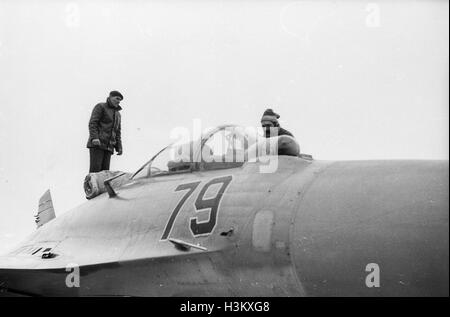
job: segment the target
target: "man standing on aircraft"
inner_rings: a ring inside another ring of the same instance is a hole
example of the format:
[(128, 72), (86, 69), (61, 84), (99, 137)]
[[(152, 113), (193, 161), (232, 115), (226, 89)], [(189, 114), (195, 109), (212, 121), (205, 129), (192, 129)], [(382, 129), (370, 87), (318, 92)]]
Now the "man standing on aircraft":
[(266, 109), (263, 114), (263, 115), (261, 119), (261, 124), (264, 130), (264, 135), (267, 139), (268, 138), (276, 136), (287, 135), (293, 137), (292, 133), (287, 130), (282, 128), (279, 123), (278, 120), (280, 117), (280, 115), (276, 113), (271, 109)]
[(95, 173), (104, 170), (109, 170), (110, 166), (110, 159), (115, 150), (117, 151), (117, 155), (122, 155), (121, 130), (121, 116), (119, 112), (122, 108), (119, 105), (124, 96), (118, 91), (111, 91), (106, 101), (102, 103), (98, 103), (94, 108), (91, 115), (89, 123), (89, 138), (87, 144), (90, 154), (90, 166), (89, 173)]

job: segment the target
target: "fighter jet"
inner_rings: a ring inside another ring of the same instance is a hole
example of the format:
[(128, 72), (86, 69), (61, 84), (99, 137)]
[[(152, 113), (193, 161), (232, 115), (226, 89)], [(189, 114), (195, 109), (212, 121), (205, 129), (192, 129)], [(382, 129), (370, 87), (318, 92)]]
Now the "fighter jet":
[[(405, 160), (329, 161), (316, 160), (300, 151), (297, 141), (288, 136), (259, 140), (239, 126), (225, 125), (213, 129), (188, 146), (192, 151), (183, 159), (183, 146), (170, 145), (159, 152), (140, 168), (122, 186), (114, 186), (112, 177), (104, 181), (105, 192), (62, 214), (55, 213), (49, 191), (42, 197), (36, 221), (38, 228), (19, 246), (0, 258), (0, 295), (49, 296), (352, 296), (449, 296), (449, 161)], [(278, 150), (261, 150), (268, 141), (275, 141)]]

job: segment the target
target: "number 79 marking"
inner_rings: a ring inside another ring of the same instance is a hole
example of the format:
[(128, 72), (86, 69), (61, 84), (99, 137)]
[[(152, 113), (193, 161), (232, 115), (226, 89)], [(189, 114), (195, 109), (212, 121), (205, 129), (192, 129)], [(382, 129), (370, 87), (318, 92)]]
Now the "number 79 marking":
[[(222, 198), (223, 194), (230, 183), (232, 179), (232, 175), (213, 179), (204, 185), (195, 202), (196, 213), (204, 209), (210, 209), (209, 220), (202, 222), (198, 222), (198, 218), (194, 217), (190, 219), (190, 230), (194, 236), (207, 235), (212, 233), (217, 221), (217, 216), (219, 209), (219, 205)], [(167, 223), (163, 234), (160, 240), (167, 240), (167, 239), (171, 232), (176, 218), (183, 205), (192, 193), (193, 193), (200, 183), (200, 181), (180, 185), (174, 190), (177, 191), (188, 190), (179, 202), (173, 211)], [(206, 199), (204, 199), (204, 196), (210, 186), (216, 184), (222, 184), (215, 197)]]

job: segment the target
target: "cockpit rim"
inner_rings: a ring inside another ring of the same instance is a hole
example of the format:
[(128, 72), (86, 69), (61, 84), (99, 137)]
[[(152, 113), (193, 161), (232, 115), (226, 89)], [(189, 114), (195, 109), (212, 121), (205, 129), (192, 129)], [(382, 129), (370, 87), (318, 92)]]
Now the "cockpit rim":
[[(195, 159), (190, 168), (186, 170), (180, 171), (172, 171), (154, 175), (149, 174), (146, 178), (184, 173), (205, 170), (205, 166), (203, 162), (197, 161), (205, 144), (214, 134), (218, 132), (227, 128), (245, 128), (239, 125), (233, 124), (222, 124), (211, 129), (201, 134), (201, 136), (199, 139), (192, 141), (194, 144), (200, 141), (200, 146), (195, 147), (195, 151), (193, 154)], [(150, 164), (164, 151), (174, 145), (178, 141), (174, 141), (169, 144), (156, 153), (152, 158), (145, 163), (132, 175), (130, 179), (134, 179), (137, 174), (143, 170), (146, 166)], [(247, 138), (244, 134), (243, 136), (247, 141)], [(243, 162), (239, 165), (241, 166), (245, 163)]]

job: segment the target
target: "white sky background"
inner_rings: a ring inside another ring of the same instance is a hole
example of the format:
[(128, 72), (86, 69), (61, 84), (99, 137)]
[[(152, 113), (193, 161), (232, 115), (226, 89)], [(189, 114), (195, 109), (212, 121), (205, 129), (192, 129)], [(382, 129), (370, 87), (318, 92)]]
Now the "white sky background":
[(92, 108), (97, 103), (105, 100), (108, 92), (117, 89), (124, 94), (122, 121), (124, 156), (112, 156), (111, 170), (134, 171), (155, 152), (170, 142), (170, 131), (180, 125), (190, 129), (194, 118), (200, 119), (204, 128), (224, 123), (258, 127), (263, 110), (270, 106), (281, 115), (281, 124), (297, 137), (303, 153), (310, 153), (317, 159), (448, 159), (449, 120), (448, 1), (383, 1), (375, 2), (353, 1), (97, 1), (0, 1), (0, 253), (15, 245), (35, 229), (33, 218), (40, 197), (47, 188), (51, 189), (57, 215), (85, 202), (82, 182), (88, 170), (87, 125)]

